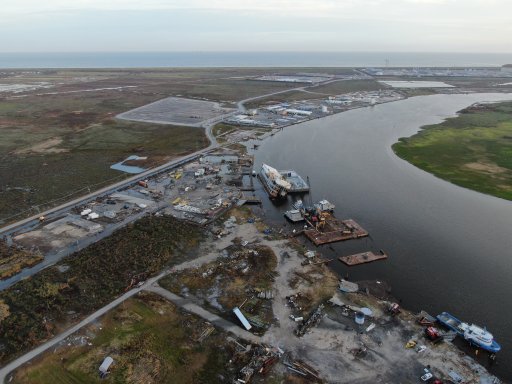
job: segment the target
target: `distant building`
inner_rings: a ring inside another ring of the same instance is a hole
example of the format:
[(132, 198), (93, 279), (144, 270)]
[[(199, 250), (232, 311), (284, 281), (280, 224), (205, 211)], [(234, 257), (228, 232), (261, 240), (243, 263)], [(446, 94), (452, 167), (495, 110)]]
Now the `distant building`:
[(501, 67), (501, 71), (509, 73), (512, 73), (512, 64), (506, 64)]
[(295, 109), (286, 109), (286, 113), (293, 115), (305, 116), (309, 116), (313, 113), (310, 111), (301, 110)]

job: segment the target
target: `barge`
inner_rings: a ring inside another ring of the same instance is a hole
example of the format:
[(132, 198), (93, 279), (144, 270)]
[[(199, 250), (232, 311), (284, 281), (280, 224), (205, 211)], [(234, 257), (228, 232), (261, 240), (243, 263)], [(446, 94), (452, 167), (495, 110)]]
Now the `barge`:
[(349, 266), (358, 265), (368, 263), (379, 260), (384, 260), (389, 257), (381, 250), (378, 254), (371, 252), (365, 252), (352, 255), (339, 257), (338, 259), (345, 264)]
[(446, 327), (457, 333), (458, 335), (462, 337), (472, 345), (492, 353), (496, 353), (500, 351), (501, 347), (494, 339), (492, 334), (485, 329), (473, 324), (465, 323), (447, 312), (443, 312), (436, 316), (437, 320)]
[(307, 182), (296, 172), (292, 170), (280, 170), (279, 173), (286, 181), (290, 183), (291, 187), (288, 191), (290, 193), (301, 193), (308, 192), (310, 188)]
[(370, 234), (352, 219), (339, 221), (331, 217), (329, 217), (319, 223), (325, 223), (324, 225), (315, 227), (305, 230), (302, 232), (311, 242), (317, 246), (330, 243), (365, 237)]

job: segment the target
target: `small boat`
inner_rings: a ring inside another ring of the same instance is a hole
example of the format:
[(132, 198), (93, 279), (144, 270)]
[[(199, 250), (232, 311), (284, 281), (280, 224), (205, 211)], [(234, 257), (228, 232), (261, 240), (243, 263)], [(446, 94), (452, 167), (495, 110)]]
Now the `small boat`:
[(299, 199), (300, 200), (297, 200), (293, 203), (292, 204), (293, 208), (297, 210), (300, 210), (304, 208), (304, 206), (303, 201)]
[(315, 208), (316, 208), (323, 212), (333, 212), (335, 208), (335, 205), (324, 199), (315, 204), (314, 203)]
[(284, 213), (284, 216), (289, 220), (292, 222), (297, 222), (304, 221), (304, 218), (300, 210), (294, 209), (293, 210), (289, 210)]
[(496, 353), (500, 351), (501, 347), (494, 339), (492, 334), (485, 329), (473, 324), (470, 325), (463, 322), (447, 312), (443, 312), (436, 317), (439, 322), (448, 328), (454, 331), (466, 340), (472, 345), (492, 353)]

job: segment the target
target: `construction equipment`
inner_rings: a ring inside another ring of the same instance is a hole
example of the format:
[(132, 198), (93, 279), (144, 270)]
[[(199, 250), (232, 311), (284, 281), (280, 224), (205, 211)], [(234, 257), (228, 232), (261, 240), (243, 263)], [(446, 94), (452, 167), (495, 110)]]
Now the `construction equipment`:
[(440, 331), (436, 328), (432, 326), (430, 326), (425, 329), (425, 334), (426, 338), (433, 342), (433, 343), (437, 343), (443, 340), (443, 336)]
[(388, 308), (388, 313), (392, 315), (392, 316), (396, 316), (397, 315), (401, 312), (399, 304), (395, 303), (391, 303)]

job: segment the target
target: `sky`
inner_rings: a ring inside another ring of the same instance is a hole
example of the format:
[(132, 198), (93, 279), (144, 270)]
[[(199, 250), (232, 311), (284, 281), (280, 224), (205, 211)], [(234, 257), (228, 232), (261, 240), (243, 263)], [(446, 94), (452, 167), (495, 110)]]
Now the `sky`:
[(410, 52), (495, 52), (512, 53), (512, 0), (292, 0), (187, 0), (0, 0), (0, 52), (102, 52), (133, 51), (367, 51)]

